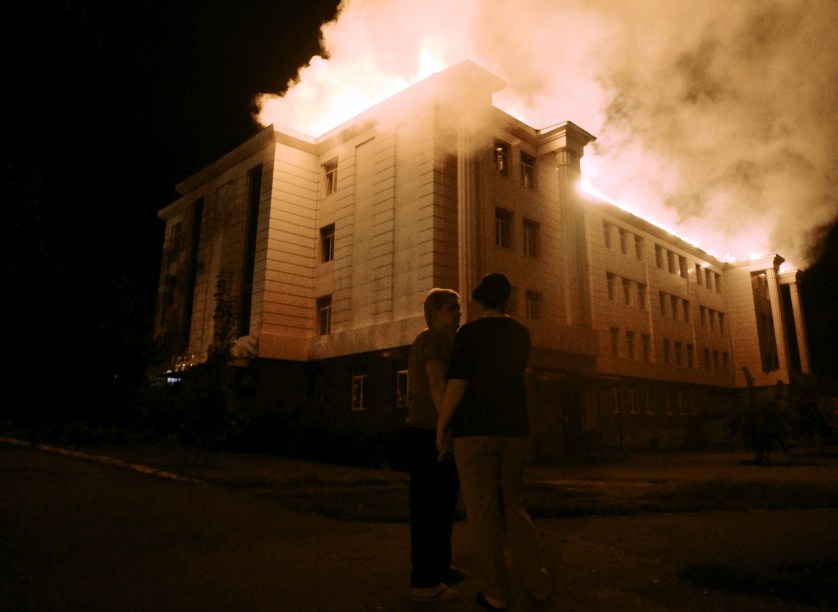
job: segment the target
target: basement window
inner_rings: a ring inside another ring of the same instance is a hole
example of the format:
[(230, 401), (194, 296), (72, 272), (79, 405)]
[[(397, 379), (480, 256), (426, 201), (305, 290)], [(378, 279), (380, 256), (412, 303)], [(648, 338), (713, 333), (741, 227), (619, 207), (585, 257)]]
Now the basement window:
[(368, 374), (366, 374), (352, 376), (352, 396), (351, 409), (354, 411), (362, 411), (367, 409), (367, 400), (368, 378)]

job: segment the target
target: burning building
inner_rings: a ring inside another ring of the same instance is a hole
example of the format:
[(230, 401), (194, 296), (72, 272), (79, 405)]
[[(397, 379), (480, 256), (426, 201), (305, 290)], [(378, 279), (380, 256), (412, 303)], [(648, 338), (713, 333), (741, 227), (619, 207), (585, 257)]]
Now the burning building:
[(182, 197), (158, 213), (166, 224), (155, 331), (178, 369), (203, 360), (216, 335), (219, 280), (227, 288), (235, 313), (235, 361), (252, 376), (256, 403), (335, 430), (372, 431), (397, 427), (404, 419), (409, 391), (406, 372), (408, 346), (424, 326), (422, 300), (433, 286), (459, 290), (466, 320), (477, 315), (467, 298), (484, 272), (503, 271), (515, 284), (510, 313), (527, 324), (534, 340), (530, 376), (535, 449), (543, 457), (624, 448), (679, 448), (699, 440), (706, 425), (731, 417), (747, 385), (769, 388), (810, 367), (795, 272), (780, 272), (781, 256), (730, 263), (723, 261), (648, 221), (580, 190), (580, 161), (593, 136), (571, 121), (537, 130), (493, 106), (492, 97), (505, 83), (473, 63), (464, 62), (434, 75), (371, 108), (354, 119), (318, 137), (270, 127), (177, 186)]

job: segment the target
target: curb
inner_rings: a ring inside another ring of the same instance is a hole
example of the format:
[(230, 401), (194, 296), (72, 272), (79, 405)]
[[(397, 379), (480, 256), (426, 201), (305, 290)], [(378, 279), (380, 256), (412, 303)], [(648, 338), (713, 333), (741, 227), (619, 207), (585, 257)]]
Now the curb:
[(127, 462), (110, 457), (85, 453), (47, 445), (35, 445), (31, 443), (13, 438), (0, 437), (0, 443), (27, 448), (32, 448), (42, 451), (85, 460), (109, 466), (170, 480), (195, 484), (204, 484), (201, 480), (182, 476), (147, 466)]

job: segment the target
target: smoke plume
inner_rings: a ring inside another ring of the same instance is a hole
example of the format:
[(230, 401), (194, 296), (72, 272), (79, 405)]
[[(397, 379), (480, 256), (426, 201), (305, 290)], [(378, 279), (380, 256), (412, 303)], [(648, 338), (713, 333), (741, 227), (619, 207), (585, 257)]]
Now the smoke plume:
[(487, 0), (343, 0), (335, 20), (322, 26), (322, 55), (312, 58), (283, 92), (260, 94), (258, 121), (319, 136), (377, 102), (444, 68), (468, 58), (508, 82), (507, 88), (495, 95), (495, 105), (538, 129), (570, 119), (598, 137), (582, 161), (585, 181), (629, 210), (673, 230), (717, 256), (743, 258), (751, 254), (777, 252), (797, 266), (807, 265), (812, 237), (836, 220), (838, 199), (832, 189), (838, 182), (835, 139), (838, 132), (838, 2), (831, 0), (705, 0), (699, 3), (674, 0), (531, 0), (525, 3)]

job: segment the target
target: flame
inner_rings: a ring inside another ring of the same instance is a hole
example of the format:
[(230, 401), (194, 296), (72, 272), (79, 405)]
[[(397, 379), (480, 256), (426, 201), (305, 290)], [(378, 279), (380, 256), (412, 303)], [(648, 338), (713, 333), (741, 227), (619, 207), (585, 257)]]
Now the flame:
[(832, 186), (838, 183), (832, 135), (838, 131), (838, 90), (838, 38), (832, 34), (838, 19), (838, 4), (831, 0), (781, 0), (771, 3), (730, 3), (726, 0), (684, 3), (649, 0), (508, 3), (494, 0), (342, 0), (336, 18), (321, 27), (323, 53), (301, 68), (284, 92), (259, 94), (257, 121), (319, 137), (372, 106), (432, 74), (468, 58), (509, 83), (493, 100), (496, 106), (537, 129), (569, 119), (599, 137), (584, 153), (583, 174), (588, 189), (637, 215), (707, 250), (745, 259), (750, 252), (779, 252), (788, 259), (804, 260), (814, 230), (837, 220), (838, 204)]

